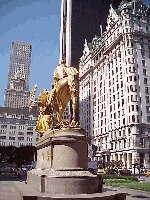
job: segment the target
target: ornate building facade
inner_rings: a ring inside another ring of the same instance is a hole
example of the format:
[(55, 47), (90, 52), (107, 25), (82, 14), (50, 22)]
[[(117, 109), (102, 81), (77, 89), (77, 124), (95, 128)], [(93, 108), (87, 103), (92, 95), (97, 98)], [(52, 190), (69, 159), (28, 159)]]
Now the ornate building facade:
[(28, 103), (30, 94), (29, 89), (30, 66), (31, 62), (31, 56), (32, 46), (31, 44), (27, 42), (13, 41), (12, 44), (10, 60), (9, 67), (8, 77), (7, 84), (7, 88), (5, 89), (4, 102), (4, 106), (7, 107), (19, 108), (22, 107), (28, 107)]
[(101, 37), (95, 36), (92, 41), (92, 43), (88, 43), (85, 39), (83, 54), (80, 60), (79, 67), (79, 98), (80, 104), (79, 108), (80, 112), (80, 125), (87, 130), (87, 135), (92, 137), (92, 143), (98, 147), (95, 157), (99, 160), (108, 161), (120, 161), (121, 166), (128, 169), (132, 169), (134, 164), (138, 161), (141, 164), (146, 168), (150, 168), (150, 85), (150, 8), (145, 4), (144, 0), (127, 1), (123, 0), (118, 7), (118, 9), (114, 9), (110, 6), (109, 14), (107, 20), (106, 30)]

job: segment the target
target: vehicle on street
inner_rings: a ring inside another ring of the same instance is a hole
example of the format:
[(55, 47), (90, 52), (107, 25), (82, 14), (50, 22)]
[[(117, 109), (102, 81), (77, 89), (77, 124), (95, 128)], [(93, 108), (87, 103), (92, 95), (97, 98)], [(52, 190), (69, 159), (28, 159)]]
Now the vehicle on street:
[(150, 172), (146, 172), (146, 174), (145, 172), (146, 176), (150, 176)]

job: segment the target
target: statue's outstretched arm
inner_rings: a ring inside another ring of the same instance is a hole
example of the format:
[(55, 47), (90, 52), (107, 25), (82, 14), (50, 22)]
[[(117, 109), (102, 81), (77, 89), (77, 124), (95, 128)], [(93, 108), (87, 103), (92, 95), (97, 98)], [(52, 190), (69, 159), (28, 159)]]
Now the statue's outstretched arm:
[(40, 101), (36, 101), (30, 98), (30, 102), (37, 103), (35, 104), (40, 104), (41, 102)]

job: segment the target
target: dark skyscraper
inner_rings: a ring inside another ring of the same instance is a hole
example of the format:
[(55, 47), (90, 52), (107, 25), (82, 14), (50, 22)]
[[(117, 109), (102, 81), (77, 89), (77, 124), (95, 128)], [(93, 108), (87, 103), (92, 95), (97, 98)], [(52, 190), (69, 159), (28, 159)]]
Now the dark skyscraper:
[(113, 6), (115, 8), (117, 8), (121, 1), (121, 0), (116, 1), (106, 0), (85, 0), (87, 1), (81, 0), (72, 0), (72, 10), (71, 31), (71, 65), (78, 68), (79, 64), (79, 60), (82, 54), (83, 50), (83, 45), (86, 38), (88, 42), (91, 42), (93, 38), (95, 35), (100, 36), (101, 34), (100, 26), (102, 23), (102, 30), (104, 33), (107, 22), (108, 11), (110, 7), (111, 2)]

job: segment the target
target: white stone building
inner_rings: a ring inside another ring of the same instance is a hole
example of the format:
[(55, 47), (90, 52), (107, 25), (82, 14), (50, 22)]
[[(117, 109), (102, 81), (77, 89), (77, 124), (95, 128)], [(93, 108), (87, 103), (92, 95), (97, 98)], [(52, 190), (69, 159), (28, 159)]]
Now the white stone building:
[(92, 41), (92, 43), (88, 43), (85, 39), (83, 54), (80, 60), (79, 67), (79, 95), (80, 103), (79, 107), (80, 113), (80, 125), (87, 130), (87, 135), (92, 137), (92, 143), (98, 147), (96, 156), (98, 160), (102, 160), (106, 162), (110, 160), (120, 161), (122, 167), (129, 169), (133, 169), (133, 164), (137, 161), (144, 165), (145, 168), (150, 168), (150, 8), (145, 4), (144, 0), (132, 0), (130, 2), (123, 0), (117, 10), (114, 10), (111, 5), (107, 21), (106, 31), (99, 37), (95, 36)]
[(36, 124), (38, 115), (38, 111), (37, 108), (32, 108), (31, 112), (29, 114), (29, 109), (27, 108), (22, 108), (18, 109), (16, 108), (0, 107), (0, 146), (14, 146), (18, 147), (23, 146), (35, 146), (36, 142), (38, 141), (39, 135), (38, 133), (34, 131)]

